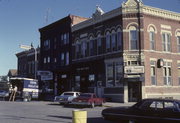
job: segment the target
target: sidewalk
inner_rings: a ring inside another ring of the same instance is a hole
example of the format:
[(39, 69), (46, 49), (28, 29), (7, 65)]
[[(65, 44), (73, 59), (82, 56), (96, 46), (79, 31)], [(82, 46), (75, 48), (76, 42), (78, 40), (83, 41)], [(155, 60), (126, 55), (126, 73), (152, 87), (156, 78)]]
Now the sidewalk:
[(120, 103), (116, 102), (107, 102), (102, 106), (107, 107), (114, 107), (127, 106), (131, 106), (135, 104), (136, 102), (122, 103), (118, 102)]

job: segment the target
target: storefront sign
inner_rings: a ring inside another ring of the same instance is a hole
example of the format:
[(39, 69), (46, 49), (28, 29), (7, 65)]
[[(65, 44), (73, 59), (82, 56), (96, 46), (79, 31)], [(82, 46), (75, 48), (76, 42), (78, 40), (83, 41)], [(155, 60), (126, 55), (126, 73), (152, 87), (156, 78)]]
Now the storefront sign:
[(38, 70), (37, 75), (41, 77), (41, 80), (53, 80), (53, 73), (49, 71), (39, 71)]
[(124, 70), (125, 72), (125, 74), (137, 74), (144, 73), (144, 66), (125, 66)]

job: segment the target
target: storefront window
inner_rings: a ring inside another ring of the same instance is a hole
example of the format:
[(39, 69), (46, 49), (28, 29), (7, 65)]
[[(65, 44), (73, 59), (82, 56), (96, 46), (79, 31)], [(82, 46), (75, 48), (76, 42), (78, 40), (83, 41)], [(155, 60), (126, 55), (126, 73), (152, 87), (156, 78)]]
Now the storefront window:
[(116, 72), (115, 77), (116, 75), (115, 80), (115, 85), (117, 86), (121, 86), (123, 84), (121, 80), (122, 80), (123, 74), (123, 67), (121, 62), (118, 62), (114, 65), (116, 65), (115, 68), (115, 74)]
[(95, 76), (96, 75), (93, 74), (89, 75), (89, 83), (90, 81), (89, 85), (90, 83), (90, 87), (95, 87)]
[[(114, 61), (110, 61), (106, 63), (106, 87), (113, 87), (122, 86), (123, 84), (123, 63), (122, 59), (114, 59)], [(100, 79), (99, 81), (101, 81)]]
[(75, 91), (79, 91), (80, 89), (80, 76), (75, 76)]
[(107, 86), (110, 87), (114, 85), (113, 82), (113, 77), (114, 79), (113, 74), (114, 74), (113, 69), (113, 63), (109, 63), (108, 65), (107, 63)]

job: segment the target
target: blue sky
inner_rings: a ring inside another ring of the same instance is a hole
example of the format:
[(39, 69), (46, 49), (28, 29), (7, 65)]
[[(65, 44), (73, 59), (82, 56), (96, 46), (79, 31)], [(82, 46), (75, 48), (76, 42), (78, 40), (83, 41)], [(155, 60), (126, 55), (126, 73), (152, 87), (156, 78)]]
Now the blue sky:
[[(17, 59), (15, 54), (23, 50), (19, 48), (19, 44), (30, 45), (32, 42), (36, 47), (39, 43), (40, 37), (38, 29), (45, 26), (66, 16), (69, 14), (79, 15), (85, 17), (91, 17), (92, 13), (95, 11), (96, 5), (100, 5), (101, 8), (106, 12), (121, 6), (121, 3), (127, 0), (0, 0), (0, 58), (0, 75), (7, 75), (9, 69), (17, 69)], [(180, 13), (180, 0), (143, 0), (143, 3), (146, 5), (178, 12)], [(48, 19), (47, 17), (48, 14)]]

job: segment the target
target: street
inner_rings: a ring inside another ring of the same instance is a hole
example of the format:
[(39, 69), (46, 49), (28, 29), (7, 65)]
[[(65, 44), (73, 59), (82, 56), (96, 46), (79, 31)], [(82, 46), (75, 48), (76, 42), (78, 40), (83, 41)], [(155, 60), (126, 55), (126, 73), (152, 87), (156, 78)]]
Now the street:
[[(63, 107), (63, 106), (53, 102), (34, 101), (30, 102), (16, 102), (0, 101), (0, 123), (57, 123), (72, 123), (72, 111), (76, 109), (75, 108), (69, 107)], [(105, 121), (101, 116), (101, 111), (106, 107), (97, 107), (93, 108), (80, 108), (77, 110), (86, 110), (87, 112), (88, 117), (87, 122), (90, 123), (111, 123), (113, 122)]]

